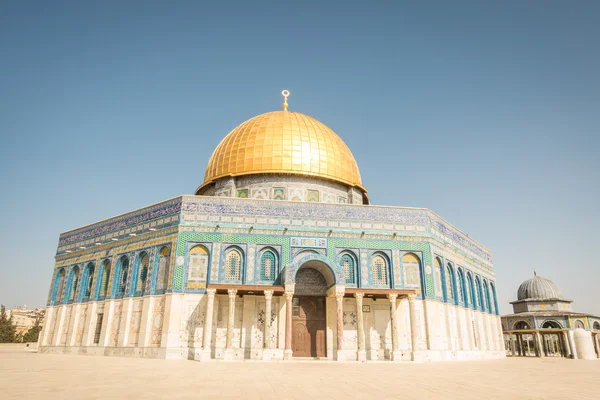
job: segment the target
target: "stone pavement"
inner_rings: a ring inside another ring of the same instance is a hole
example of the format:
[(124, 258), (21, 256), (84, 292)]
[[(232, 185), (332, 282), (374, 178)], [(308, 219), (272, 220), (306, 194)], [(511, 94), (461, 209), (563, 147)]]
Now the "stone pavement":
[(600, 399), (600, 361), (519, 358), (490, 361), (474, 361), (414, 364), (384, 362), (362, 363), (342, 363), (322, 361), (288, 362), (229, 362), (215, 361), (208, 363), (147, 359), (36, 354), (14, 346), (0, 346), (0, 396), (3, 400), (16, 399), (164, 399), (208, 399), (215, 398), (270, 399), (405, 399), (409, 398), (432, 399), (458, 398), (463, 399)]

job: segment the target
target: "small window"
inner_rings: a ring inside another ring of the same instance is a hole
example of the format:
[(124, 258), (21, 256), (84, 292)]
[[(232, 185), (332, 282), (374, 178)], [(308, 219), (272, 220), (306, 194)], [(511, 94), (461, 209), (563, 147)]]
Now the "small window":
[(241, 274), (242, 257), (239, 251), (233, 249), (227, 252), (225, 259), (225, 280), (240, 280)]
[(103, 274), (102, 283), (101, 296), (105, 297), (107, 295), (110, 279), (111, 271), (111, 267), (110, 263), (107, 259), (104, 263), (104, 270)]
[(436, 258), (434, 264), (434, 280), (436, 296), (441, 297), (443, 297), (442, 284), (442, 269), (441, 271), (442, 266), (441, 262), (439, 258)]
[(454, 277), (453, 272), (449, 264), (446, 268), (446, 281), (445, 279), (446, 287), (446, 296), (447, 300), (454, 300), (453, 279)]
[(348, 254), (344, 254), (341, 259), (341, 263), (344, 270), (345, 276), (345, 284), (356, 284), (355, 275), (355, 262), (353, 257)]
[(201, 282), (205, 282), (207, 277), (208, 261), (208, 251), (205, 247), (201, 245), (197, 245), (190, 249), (189, 254), (188, 277), (188, 281)]
[(125, 256), (121, 258), (121, 268), (119, 280), (117, 283), (118, 285), (117, 295), (124, 295), (126, 290), (129, 274), (129, 259)]
[(90, 264), (88, 264), (87, 271), (87, 281), (85, 285), (85, 288), (84, 297), (89, 298), (91, 295), (93, 286), (95, 269), (94, 265)]
[(166, 290), (168, 283), (169, 271), (170, 259), (171, 255), (169, 247), (163, 247), (159, 254), (158, 271), (157, 273), (156, 290), (163, 292)]
[(71, 287), (69, 293), (69, 301), (73, 301), (77, 299), (78, 290), (79, 286), (79, 275), (80, 271), (78, 266), (75, 266), (72, 271), (72, 282)]
[(380, 255), (376, 255), (372, 260), (371, 265), (373, 280), (374, 285), (388, 285), (387, 266), (384, 257)]
[(261, 280), (266, 281), (271, 281), (275, 279), (276, 269), (276, 259), (275, 255), (272, 251), (268, 250), (263, 253), (260, 260), (260, 274)]
[(65, 272), (64, 268), (61, 268), (57, 275), (56, 282), (56, 303), (59, 303), (63, 301), (64, 292), (66, 283), (65, 280)]
[(463, 272), (459, 270), (458, 274), (457, 287), (458, 297), (458, 301), (462, 303), (463, 302), (465, 301), (465, 292), (464, 277)]

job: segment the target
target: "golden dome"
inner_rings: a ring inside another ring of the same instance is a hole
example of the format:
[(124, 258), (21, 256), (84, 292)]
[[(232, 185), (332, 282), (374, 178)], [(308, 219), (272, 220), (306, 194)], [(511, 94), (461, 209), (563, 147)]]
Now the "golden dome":
[(222, 140), (213, 153), (207, 166), (203, 184), (198, 188), (197, 193), (205, 186), (222, 177), (258, 174), (289, 174), (319, 177), (357, 187), (366, 192), (362, 186), (358, 166), (350, 150), (338, 135), (321, 122), (309, 116), (300, 113), (283, 110), (258, 115), (244, 122), (234, 129)]

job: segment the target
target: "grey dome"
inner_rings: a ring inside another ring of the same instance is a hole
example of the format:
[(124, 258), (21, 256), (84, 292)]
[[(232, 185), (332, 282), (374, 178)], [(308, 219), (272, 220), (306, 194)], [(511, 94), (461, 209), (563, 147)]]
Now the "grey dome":
[(558, 286), (553, 282), (545, 278), (535, 275), (533, 277), (523, 282), (520, 286), (517, 294), (518, 300), (535, 299), (547, 300), (548, 299), (563, 299), (562, 293)]

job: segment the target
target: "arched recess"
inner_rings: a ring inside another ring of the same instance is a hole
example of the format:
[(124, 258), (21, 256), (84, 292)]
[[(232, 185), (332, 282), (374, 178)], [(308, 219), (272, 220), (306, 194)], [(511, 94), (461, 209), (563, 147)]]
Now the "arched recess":
[(561, 329), (562, 327), (560, 323), (556, 321), (552, 320), (547, 320), (545, 321), (544, 321), (541, 327), (543, 329)]
[(188, 272), (187, 277), (188, 285), (193, 287), (193, 283), (203, 283), (207, 281), (209, 260), (209, 251), (205, 245), (197, 244), (190, 249), (188, 253)]
[(142, 251), (138, 256), (137, 277), (137, 281), (135, 291), (135, 295), (144, 295), (146, 290), (146, 286), (149, 269), (149, 256), (146, 251)]
[(284, 274), (285, 284), (294, 284), (296, 280), (296, 274), (301, 267), (311, 267), (318, 270), (326, 278), (328, 285), (344, 285), (344, 273), (341, 266), (337, 265), (328, 258), (320, 254), (307, 254), (302, 257), (294, 259), (294, 261), (284, 269)]
[(527, 322), (525, 321), (518, 321), (513, 324), (513, 329), (516, 330), (526, 330), (531, 329), (531, 325)]
[(405, 286), (409, 288), (421, 288), (421, 261), (419, 257), (415, 254), (411, 252), (403, 255), (402, 260), (402, 267), (404, 271)]
[(111, 275), (112, 271), (111, 262), (108, 260), (104, 260), (102, 264), (102, 277), (100, 281), (99, 299), (105, 299), (109, 294), (108, 290), (109, 290)]
[(279, 272), (279, 255), (278, 251), (271, 247), (265, 247), (260, 250), (258, 254), (259, 269), (258, 273), (258, 277), (259, 281), (272, 283), (276, 280)]
[(245, 262), (244, 251), (240, 247), (236, 246), (229, 246), (224, 250), (223, 255), (223, 267), (221, 280), (223, 281), (241, 283), (243, 279), (244, 268)]
[(468, 301), (466, 289), (465, 279), (463, 270), (459, 267), (457, 270), (457, 274), (458, 278), (457, 283), (457, 295), (458, 301), (459, 303), (463, 303), (467, 308), (468, 306)]
[(484, 309), (484, 299), (482, 289), (481, 281), (479, 277), (480, 276), (475, 276), (475, 280), (476, 298), (476, 309), (478, 309), (481, 311), (485, 310)]
[(486, 301), (486, 306), (485, 311), (489, 312), (487, 313), (492, 313), (492, 307), (490, 299), (489, 286), (487, 280), (484, 280), (483, 283), (483, 289), (484, 297)]
[(156, 283), (155, 284), (155, 294), (163, 294), (166, 290), (168, 285), (170, 270), (171, 249), (168, 246), (164, 246), (160, 248), (158, 255), (158, 263), (157, 272), (155, 276)]
[(496, 290), (494, 282), (490, 282), (490, 286), (492, 293), (492, 297), (494, 308), (493, 312), (497, 315), (499, 314), (497, 299)]
[(372, 282), (374, 286), (384, 287), (388, 288), (391, 287), (391, 270), (390, 266), (391, 264), (389, 258), (385, 253), (381, 252), (376, 252), (371, 255), (370, 262), (370, 269), (372, 278)]
[(71, 269), (69, 281), (68, 300), (70, 302), (76, 300), (78, 292), (80, 281), (80, 269), (78, 265), (73, 266)]
[(53, 292), (53, 300), (52, 304), (61, 304), (64, 300), (64, 294), (66, 282), (66, 273), (65, 268), (59, 268), (56, 273), (55, 282)]
[(456, 289), (456, 281), (455, 277), (454, 270), (451, 263), (447, 263), (445, 270), (445, 275), (444, 279), (445, 285), (444, 295), (446, 301), (454, 304), (457, 302)]
[(471, 272), (467, 272), (467, 286), (469, 294), (469, 301), (471, 308), (475, 309), (477, 308), (476, 293)]
[(339, 264), (341, 268), (344, 272), (344, 281), (345, 285), (350, 286), (354, 286), (358, 284), (357, 275), (357, 267), (358, 263), (355, 253), (349, 250), (346, 250), (339, 254)]
[(444, 298), (444, 289), (445, 283), (443, 279), (443, 274), (442, 270), (443, 268), (443, 264), (440, 258), (436, 257), (434, 260), (434, 282), (435, 296), (440, 298)]
[(593, 329), (596, 330), (600, 330), (600, 322), (596, 321), (595, 321), (593, 325)]
[(83, 282), (83, 299), (88, 300), (92, 294), (93, 284), (94, 284), (95, 270), (95, 264), (91, 262), (86, 265)]
[(124, 296), (127, 286), (128, 279), (130, 278), (130, 264), (129, 257), (124, 255), (119, 258), (117, 265), (117, 272), (114, 278), (114, 286), (116, 286), (114, 289), (115, 297), (119, 298)]
[(574, 325), (575, 328), (578, 329), (585, 329), (585, 324), (580, 320), (575, 320)]

